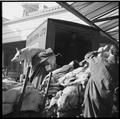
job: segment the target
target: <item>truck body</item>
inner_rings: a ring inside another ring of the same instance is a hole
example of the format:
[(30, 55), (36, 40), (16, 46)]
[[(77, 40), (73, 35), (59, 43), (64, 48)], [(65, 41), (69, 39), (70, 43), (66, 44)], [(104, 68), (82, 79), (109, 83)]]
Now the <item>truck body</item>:
[(105, 36), (98, 30), (97, 29), (90, 26), (87, 26), (80, 24), (67, 21), (52, 19), (48, 19), (38, 26), (27, 38), (26, 45), (26, 47), (27, 47), (34, 44), (34, 43), (38, 43), (40, 48), (44, 48), (44, 49), (48, 48), (52, 48), (55, 54), (59, 53), (63, 56), (57, 58), (57, 64), (61, 66), (66, 64), (73, 60), (77, 60), (79, 61), (83, 60), (85, 54), (90, 51), (95, 50), (96, 50), (102, 45), (110, 44), (112, 43), (109, 38)]

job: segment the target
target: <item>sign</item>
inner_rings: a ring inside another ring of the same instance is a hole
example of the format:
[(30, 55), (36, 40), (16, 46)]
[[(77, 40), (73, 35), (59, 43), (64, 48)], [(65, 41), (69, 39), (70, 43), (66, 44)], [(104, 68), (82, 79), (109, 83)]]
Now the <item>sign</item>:
[(27, 37), (26, 46), (27, 47), (32, 45), (36, 43), (38, 43), (40, 48), (45, 48), (46, 44), (47, 28), (47, 21), (44, 22), (39, 26)]

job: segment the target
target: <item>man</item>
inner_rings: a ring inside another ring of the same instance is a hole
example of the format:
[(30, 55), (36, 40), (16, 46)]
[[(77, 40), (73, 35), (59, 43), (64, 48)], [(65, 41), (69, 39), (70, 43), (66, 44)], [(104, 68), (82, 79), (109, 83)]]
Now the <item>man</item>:
[(56, 67), (56, 58), (52, 49), (50, 48), (46, 49), (46, 50), (35, 55), (32, 59), (33, 73), (30, 79), (30, 83), (31, 81), (33, 85), (38, 89), (40, 89), (40, 85), (41, 85), (45, 77), (48, 73), (49, 72), (55, 69)]
[[(113, 58), (111, 60), (110, 56), (111, 58), (110, 54), (107, 61), (104, 57), (98, 57), (98, 55), (92, 55), (87, 61), (89, 62), (89, 66), (91, 74), (91, 76), (87, 84), (84, 97), (83, 108), (84, 106), (83, 115), (85, 117), (111, 117), (112, 108), (113, 104), (113, 98), (112, 100), (114, 89), (115, 88), (119, 77), (118, 78), (119, 71), (117, 70), (119, 70), (117, 65), (116, 62), (112, 63), (111, 62)], [(116, 55), (113, 56), (116, 57)], [(115, 52), (117, 52), (116, 50)]]

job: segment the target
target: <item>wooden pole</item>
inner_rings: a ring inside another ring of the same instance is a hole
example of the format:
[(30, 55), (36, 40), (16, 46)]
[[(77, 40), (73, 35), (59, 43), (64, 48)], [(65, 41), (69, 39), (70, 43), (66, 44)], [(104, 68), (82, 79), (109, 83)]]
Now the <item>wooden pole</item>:
[(24, 84), (23, 85), (22, 93), (21, 93), (18, 104), (17, 105), (16, 110), (15, 110), (18, 115), (22, 106), (22, 104), (24, 97), (25, 92), (28, 80), (29, 80), (29, 76), (28, 78), (30, 70), (31, 67), (29, 65), (28, 67), (27, 70), (28, 68), (27, 72)]
[(50, 77), (48, 81), (48, 85), (47, 85), (45, 94), (43, 103), (42, 110), (43, 111), (45, 107), (46, 99), (48, 94), (49, 86), (50, 88), (50, 83), (52, 76), (52, 72), (50, 72)]

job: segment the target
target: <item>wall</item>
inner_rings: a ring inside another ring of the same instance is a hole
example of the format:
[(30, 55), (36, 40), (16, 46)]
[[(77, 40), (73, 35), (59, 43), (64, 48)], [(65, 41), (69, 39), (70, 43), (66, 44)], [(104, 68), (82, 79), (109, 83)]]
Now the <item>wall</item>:
[(2, 42), (2, 43), (6, 43), (16, 41), (26, 40), (28, 35), (33, 31), (44, 21), (48, 18), (51, 18), (64, 20), (80, 23), (87, 24), (85, 23), (81, 20), (75, 16), (71, 13), (67, 11), (62, 9), (63, 10), (58, 9), (60, 10), (57, 10), (53, 12), (52, 11), (45, 13), (41, 15), (40, 14), (35, 16), (32, 16), (24, 18), (17, 20), (10, 21), (5, 23), (3, 23), (2, 32), (3, 30), (2, 35), (3, 37)]

